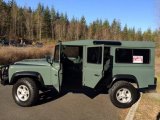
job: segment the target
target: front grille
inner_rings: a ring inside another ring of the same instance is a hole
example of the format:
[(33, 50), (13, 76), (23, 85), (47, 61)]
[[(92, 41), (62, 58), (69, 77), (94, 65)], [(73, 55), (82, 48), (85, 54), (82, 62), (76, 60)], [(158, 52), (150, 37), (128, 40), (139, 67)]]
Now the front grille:
[(0, 71), (1, 75), (1, 83), (3, 84), (7, 83), (9, 79), (8, 74), (9, 66), (2, 66)]

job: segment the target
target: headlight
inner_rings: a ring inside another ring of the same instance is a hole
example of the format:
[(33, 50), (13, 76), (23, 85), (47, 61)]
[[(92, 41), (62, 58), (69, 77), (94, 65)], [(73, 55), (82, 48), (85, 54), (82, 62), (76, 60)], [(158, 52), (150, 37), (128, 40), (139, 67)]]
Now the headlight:
[(8, 70), (9, 66), (5, 66), (1, 67), (1, 76), (3, 79), (4, 76), (8, 76)]

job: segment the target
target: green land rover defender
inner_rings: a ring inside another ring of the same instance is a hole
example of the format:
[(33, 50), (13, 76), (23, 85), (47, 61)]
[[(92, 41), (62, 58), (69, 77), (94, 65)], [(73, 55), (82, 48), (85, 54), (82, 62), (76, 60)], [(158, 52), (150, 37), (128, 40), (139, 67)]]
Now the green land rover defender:
[(10, 65), (6, 65), (1, 67), (1, 84), (6, 85), (13, 85), (12, 94), (13, 98), (18, 105), (23, 106), (31, 106), (35, 104), (39, 98), (39, 91), (43, 91), (52, 86), (60, 94), (63, 90), (70, 89), (84, 89), (86, 88), (94, 90), (92, 91), (97, 91), (101, 88), (107, 90), (110, 96), (111, 102), (116, 106), (120, 108), (126, 108), (131, 106), (137, 101), (140, 92), (152, 91), (156, 89), (156, 82), (154, 66), (155, 60), (155, 43), (151, 42), (143, 41), (118, 41), (96, 40), (76, 40), (78, 41), (58, 42), (54, 50), (54, 54), (43, 59), (28, 59), (20, 61)]

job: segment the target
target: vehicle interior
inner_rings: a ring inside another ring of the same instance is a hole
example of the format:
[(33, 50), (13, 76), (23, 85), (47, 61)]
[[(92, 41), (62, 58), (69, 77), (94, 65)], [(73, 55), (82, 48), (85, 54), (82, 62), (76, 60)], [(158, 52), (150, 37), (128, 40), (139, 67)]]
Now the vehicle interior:
[(61, 57), (61, 60), (63, 72), (63, 77), (62, 86), (72, 88), (77, 88), (82, 87), (82, 70), (83, 54), (83, 47), (81, 46), (63, 46)]

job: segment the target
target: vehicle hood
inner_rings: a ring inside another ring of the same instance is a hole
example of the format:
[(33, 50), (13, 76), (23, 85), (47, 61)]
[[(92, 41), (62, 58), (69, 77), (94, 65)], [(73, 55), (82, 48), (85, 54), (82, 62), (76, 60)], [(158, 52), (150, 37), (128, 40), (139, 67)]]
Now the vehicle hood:
[(41, 66), (48, 66), (51, 64), (47, 62), (45, 58), (43, 59), (27, 59), (20, 61), (14, 63), (14, 65), (33, 65), (38, 66), (36, 65)]

